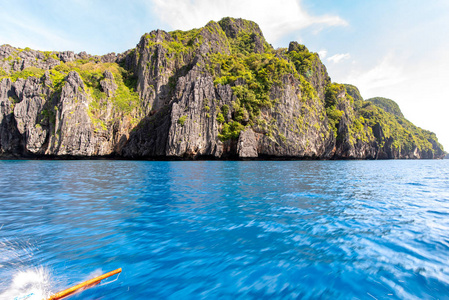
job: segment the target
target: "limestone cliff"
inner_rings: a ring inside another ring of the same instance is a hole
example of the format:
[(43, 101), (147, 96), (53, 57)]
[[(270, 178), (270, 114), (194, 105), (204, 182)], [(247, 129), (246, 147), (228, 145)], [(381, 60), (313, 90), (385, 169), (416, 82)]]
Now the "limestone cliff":
[(392, 100), (381, 98), (363, 100), (355, 86), (332, 83), (318, 55), (309, 51), (305, 46), (292, 41), (288, 48), (274, 49), (266, 42), (257, 23), (240, 19), (226, 18), (217, 23), (212, 21), (201, 29), (167, 32), (159, 30), (144, 34), (135, 48), (118, 55), (91, 56), (85, 53), (61, 52), (44, 52), (28, 49), (19, 49), (6, 45), (0, 46), (0, 157), (111, 157), (141, 159), (212, 158), (216, 159), (237, 158), (247, 159), (256, 158), (370, 159), (385, 158), (441, 158), (445, 153), (433, 133), (418, 128), (405, 119), (396, 104)]

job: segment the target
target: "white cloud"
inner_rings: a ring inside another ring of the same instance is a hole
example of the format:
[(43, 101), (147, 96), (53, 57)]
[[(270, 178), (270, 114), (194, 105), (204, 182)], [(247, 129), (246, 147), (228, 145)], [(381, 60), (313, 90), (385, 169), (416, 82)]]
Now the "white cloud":
[[(439, 140), (444, 146), (446, 151), (449, 150), (449, 133), (446, 128), (449, 128), (449, 121), (446, 115), (449, 110), (449, 103), (448, 98), (444, 92), (446, 88), (449, 77), (446, 70), (449, 69), (449, 59), (442, 56), (433, 61), (427, 60), (421, 63), (411, 62), (406, 58), (390, 53), (382, 58), (376, 65), (364, 71), (360, 69), (354, 69), (349, 71), (349, 75), (336, 79), (339, 82), (352, 84), (358, 87), (364, 99), (375, 97), (384, 97), (389, 98), (398, 103), (405, 117), (418, 126), (436, 133)], [(342, 64), (338, 68), (350, 68), (355, 67)]]
[(51, 30), (45, 25), (31, 18), (24, 22), (20, 19), (18, 19), (6, 14), (2, 14), (2, 24), (0, 27), (5, 26), (10, 30), (3, 30), (0, 34), (0, 40), (6, 41), (13, 46), (22, 47), (30, 47), (41, 50), (56, 50), (54, 49), (66, 50), (73, 49), (75, 45), (74, 42), (67, 39), (60, 33), (55, 30)]
[(299, 0), (282, 0), (278, 1), (264, 0), (249, 0), (245, 1), (237, 0), (230, 0), (226, 1), (218, 0), (152, 0), (151, 4), (148, 8), (155, 11), (155, 15), (159, 16), (160, 20), (166, 23), (173, 29), (181, 29), (185, 30), (204, 26), (208, 21), (213, 20), (217, 21), (224, 17), (228, 16), (238, 18), (242, 18), (254, 21), (259, 24), (266, 38), (269, 43), (274, 43), (287, 34), (312, 26), (326, 27), (333, 26), (347, 26), (347, 22), (338, 16), (330, 15), (314, 16), (310, 15), (303, 9)]
[(327, 57), (327, 61), (334, 63), (338, 63), (342, 61), (343, 60), (349, 59), (351, 57), (349, 53), (344, 53), (346, 54), (337, 54), (332, 56), (328, 58)]
[(70, 50), (76, 52), (85, 51), (91, 54), (96, 54), (100, 55), (111, 52), (122, 52), (135, 46), (142, 34), (149, 28), (154, 29), (160, 27), (156, 24), (151, 23), (152, 18), (147, 16), (146, 6), (136, 0), (130, 2), (125, 5), (120, 1), (116, 0), (102, 1), (76, 0), (59, 1), (55, 0), (37, 1), (17, 0), (13, 1), (3, 1), (0, 13), (0, 44), (9, 44), (15, 47), (28, 47), (38, 50), (50, 50), (59, 51)]
[[(365, 95), (369, 97), (382, 96), (382, 95), (377, 94), (379, 91), (391, 86), (396, 86), (400, 83), (407, 80), (408, 77), (404, 70), (404, 67), (400, 64), (398, 60), (394, 58), (393, 54), (388, 54), (376, 65), (372, 68), (366, 71), (353, 70), (344, 80), (344, 82), (354, 84), (361, 90), (363, 90)], [(330, 61), (333, 57), (328, 58)]]
[(327, 56), (328, 51), (324, 49), (319, 51), (318, 52), (319, 56), (321, 60), (324, 60)]

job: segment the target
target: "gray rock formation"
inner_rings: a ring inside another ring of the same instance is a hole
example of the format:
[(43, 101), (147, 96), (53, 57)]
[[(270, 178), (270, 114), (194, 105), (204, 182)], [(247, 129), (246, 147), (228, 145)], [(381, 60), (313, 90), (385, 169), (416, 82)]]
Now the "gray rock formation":
[(137, 159), (195, 159), (201, 157), (215, 159), (237, 158), (344, 159), (442, 158), (445, 154), (434, 134), (418, 128), (405, 119), (395, 103), (387, 99), (364, 101), (355, 87), (331, 84), (331, 80), (317, 54), (309, 52), (305, 46), (292, 42), (287, 49), (274, 49), (266, 42), (258, 25), (253, 22), (240, 19), (225, 18), (218, 23), (211, 21), (205, 27), (186, 32), (176, 31), (170, 33), (160, 30), (143, 35), (136, 48), (117, 55), (113, 53), (102, 56), (92, 56), (85, 53), (61, 52), (45, 52), (28, 49), (19, 49), (6, 45), (0, 46), (0, 157), (119, 157)]
[(249, 129), (245, 130), (240, 133), (237, 145), (237, 152), (239, 157), (242, 158), (254, 158), (258, 157), (257, 145), (257, 141), (256, 136), (253, 130), (252, 129)]

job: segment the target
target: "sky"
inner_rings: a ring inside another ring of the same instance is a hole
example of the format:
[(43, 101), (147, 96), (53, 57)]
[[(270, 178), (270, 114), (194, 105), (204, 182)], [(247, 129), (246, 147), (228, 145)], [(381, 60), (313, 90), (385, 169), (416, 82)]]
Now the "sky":
[(378, 96), (392, 99), (398, 103), (405, 117), (418, 126), (436, 133), (445, 150), (449, 152), (449, 93), (445, 93), (449, 83), (449, 0), (424, 1), (420, 0), (229, 0), (132, 0), (125, 1), (111, 0), (106, 1), (100, 0), (0, 0), (0, 44), (9, 44), (14, 47), (61, 51), (68, 50), (100, 55), (112, 52), (119, 53), (135, 47), (142, 35), (156, 29), (169, 31), (177, 29), (185, 30), (201, 27), (211, 20), (217, 21), (226, 16), (251, 20), (259, 24), (267, 41), (275, 47), (288, 47), (289, 41), (297, 41), (305, 45), (312, 51), (319, 53), (333, 82), (354, 84), (365, 99)]

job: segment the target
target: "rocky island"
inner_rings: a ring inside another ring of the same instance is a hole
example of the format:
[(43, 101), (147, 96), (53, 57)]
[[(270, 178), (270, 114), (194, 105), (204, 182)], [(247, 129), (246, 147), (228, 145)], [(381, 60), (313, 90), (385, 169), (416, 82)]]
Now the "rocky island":
[(310, 52), (304, 45), (293, 42), (286, 48), (275, 49), (265, 40), (257, 23), (241, 19), (225, 18), (217, 22), (212, 21), (202, 28), (185, 31), (153, 31), (142, 36), (136, 47), (123, 53), (94, 56), (85, 53), (38, 51), (27, 48), (21, 49), (6, 45), (0, 46), (0, 158), (85, 158), (166, 159), (368, 159), (443, 158), (445, 154), (434, 133), (421, 129), (405, 119), (396, 102), (383, 98), (363, 99), (355, 86), (333, 83), (317, 53)]

